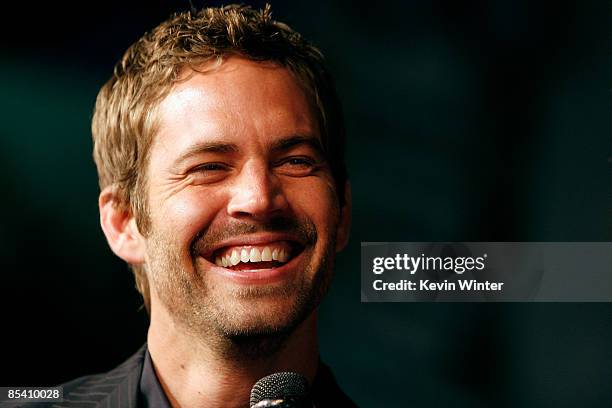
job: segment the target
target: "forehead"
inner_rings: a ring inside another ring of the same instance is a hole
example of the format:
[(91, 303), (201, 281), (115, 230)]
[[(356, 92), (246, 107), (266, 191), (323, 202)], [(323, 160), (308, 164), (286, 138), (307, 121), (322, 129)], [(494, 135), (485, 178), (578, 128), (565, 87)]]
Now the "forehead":
[(162, 144), (167, 148), (182, 150), (198, 142), (230, 141), (236, 143), (248, 141), (254, 138), (260, 143), (272, 142), (275, 138), (296, 135), (312, 135), (318, 138), (318, 131), (313, 108), (302, 87), (289, 70), (273, 63), (251, 61), (236, 57), (230, 57), (217, 66), (204, 66), (202, 72), (189, 71), (182, 74), (184, 78), (175, 85), (171, 91), (161, 102), (158, 108), (158, 129), (154, 144)]

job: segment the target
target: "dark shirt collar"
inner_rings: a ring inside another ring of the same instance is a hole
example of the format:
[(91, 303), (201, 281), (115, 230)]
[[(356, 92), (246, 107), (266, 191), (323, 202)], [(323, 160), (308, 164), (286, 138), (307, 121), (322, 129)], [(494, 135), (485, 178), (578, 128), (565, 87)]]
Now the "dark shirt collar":
[(145, 355), (143, 369), (140, 384), (140, 391), (142, 398), (142, 402), (141, 407), (146, 408), (172, 408), (162, 388), (158, 378), (155, 372), (151, 357), (147, 348)]

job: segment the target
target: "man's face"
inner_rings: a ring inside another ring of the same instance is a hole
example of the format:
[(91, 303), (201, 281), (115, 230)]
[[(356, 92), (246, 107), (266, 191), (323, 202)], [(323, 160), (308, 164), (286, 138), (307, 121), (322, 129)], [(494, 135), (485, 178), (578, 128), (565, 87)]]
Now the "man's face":
[(146, 238), (146, 262), (152, 293), (152, 313), (154, 318), (158, 300), (178, 323), (197, 333), (215, 332), (229, 337), (283, 332), (295, 327), (316, 307), (328, 286), (335, 253), (345, 243), (347, 231), (341, 219), (347, 210), (339, 208), (334, 181), (320, 148), (318, 123), (306, 96), (289, 71), (275, 65), (231, 57), (219, 67), (204, 73), (195, 73), (177, 85), (159, 106), (160, 125), (151, 149), (147, 177), (151, 229)]

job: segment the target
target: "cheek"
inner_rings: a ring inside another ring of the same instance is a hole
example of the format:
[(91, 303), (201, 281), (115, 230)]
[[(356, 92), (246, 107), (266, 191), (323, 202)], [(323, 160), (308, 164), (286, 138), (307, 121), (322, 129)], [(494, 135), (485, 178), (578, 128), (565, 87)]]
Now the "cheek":
[(178, 240), (182, 241), (182, 245), (189, 245), (191, 240), (201, 231), (206, 228), (212, 221), (220, 210), (222, 199), (214, 193), (201, 191), (191, 190), (193, 191), (185, 191), (170, 198), (160, 207), (158, 212), (155, 217), (156, 228), (163, 231)]
[(292, 186), (286, 189), (286, 193), (291, 206), (299, 215), (308, 218), (315, 226), (317, 230), (319, 240), (328, 240), (330, 235), (335, 232), (338, 220), (339, 210), (337, 198), (333, 183), (326, 180), (316, 180), (310, 183), (304, 183)]

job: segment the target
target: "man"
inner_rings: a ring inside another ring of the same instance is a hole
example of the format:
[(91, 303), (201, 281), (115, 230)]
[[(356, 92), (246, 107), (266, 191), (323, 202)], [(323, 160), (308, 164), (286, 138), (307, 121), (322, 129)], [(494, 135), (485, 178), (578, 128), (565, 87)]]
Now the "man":
[(102, 189), (99, 199), (101, 226), (114, 253), (131, 265), (151, 319), (147, 343), (135, 356), (110, 373), (82, 378), (65, 385), (63, 406), (247, 407), (251, 388), (258, 379), (275, 372), (292, 371), (303, 375), (311, 384), (316, 407), (355, 406), (338, 387), (329, 371), (318, 359), (316, 330), (317, 308), (329, 285), (335, 254), (347, 244), (350, 220), (350, 194), (343, 157), (344, 127), (334, 88), (320, 52), (283, 23), (272, 21), (270, 6), (260, 12), (241, 5), (178, 14), (161, 24), (129, 48), (98, 95), (93, 120), (94, 155)]

